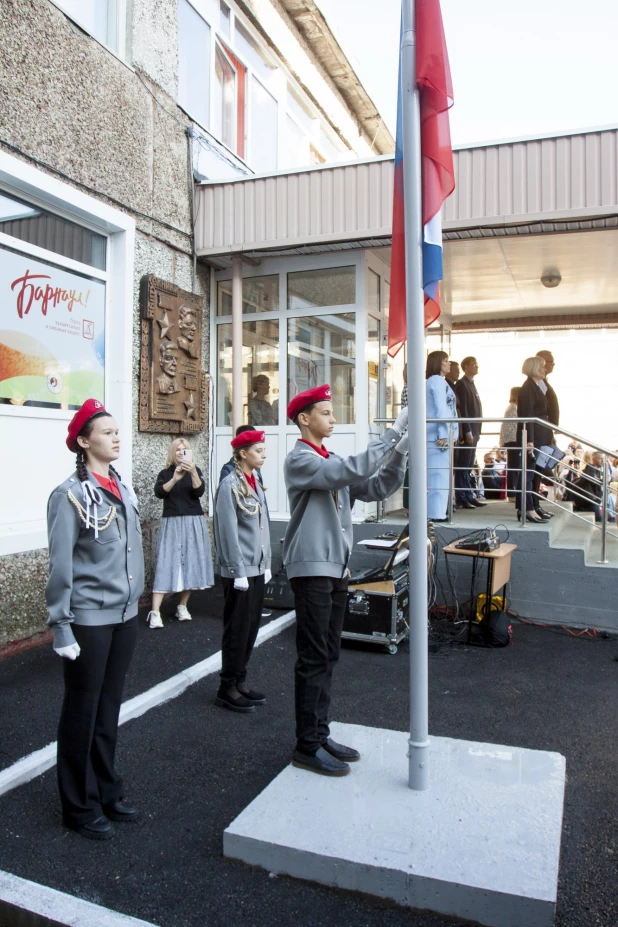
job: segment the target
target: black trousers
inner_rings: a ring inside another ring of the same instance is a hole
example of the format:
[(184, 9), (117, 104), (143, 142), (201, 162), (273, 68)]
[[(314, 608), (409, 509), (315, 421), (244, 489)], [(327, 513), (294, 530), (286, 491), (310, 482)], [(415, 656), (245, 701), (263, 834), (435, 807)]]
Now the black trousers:
[(57, 750), (57, 775), (64, 820), (76, 825), (91, 822), (102, 814), (102, 806), (123, 798), (123, 783), (114, 766), (119, 714), (125, 677), (133, 654), (137, 632), (137, 617), (125, 623), (101, 626), (86, 626), (73, 623), (72, 630), (82, 651), (75, 661), (63, 658), (65, 692), (58, 729)]
[(331, 697), (331, 686), (333, 669), (339, 658), (343, 623), (346, 608), (348, 589), (348, 580), (325, 577), (301, 577), (290, 580), (295, 595), (297, 661), (295, 667), (295, 701), (297, 750), (312, 755), (329, 737), (328, 715)]
[(471, 471), (474, 466), (476, 455), (476, 449), (479, 438), (473, 438), (474, 444), (464, 444), (455, 448), (454, 455), (454, 465), (455, 467), (454, 478), (456, 502), (471, 501), (473, 497), (471, 478)]
[(221, 684), (224, 689), (245, 681), (247, 674), (247, 667), (252, 653), (259, 628), (265, 591), (264, 574), (248, 578), (249, 589), (245, 591), (234, 589), (234, 579), (222, 578), (225, 601), (223, 616), (223, 627)]

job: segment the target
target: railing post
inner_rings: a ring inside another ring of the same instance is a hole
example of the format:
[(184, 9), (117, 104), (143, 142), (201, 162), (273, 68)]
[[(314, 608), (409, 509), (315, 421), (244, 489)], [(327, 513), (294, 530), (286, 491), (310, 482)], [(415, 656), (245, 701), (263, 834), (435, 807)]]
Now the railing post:
[(527, 423), (522, 423), (521, 442), (521, 466), (520, 503), (520, 525), (522, 528), (526, 526), (526, 495), (527, 473)]
[(606, 558), (606, 537), (607, 529), (608, 507), (607, 455), (603, 454), (603, 461), (602, 488), (602, 515), (601, 538), (601, 557), (598, 563), (602, 564), (608, 562)]
[(452, 521), (453, 509), (454, 479), (454, 441), (453, 437), (454, 431), (454, 427), (453, 423), (449, 423), (449, 432), (448, 459), (449, 459), (448, 484), (447, 519), (449, 523)]

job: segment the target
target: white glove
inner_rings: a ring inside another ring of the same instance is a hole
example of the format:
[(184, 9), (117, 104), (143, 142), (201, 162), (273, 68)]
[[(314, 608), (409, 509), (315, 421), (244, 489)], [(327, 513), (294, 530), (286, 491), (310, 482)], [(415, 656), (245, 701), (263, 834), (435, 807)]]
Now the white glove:
[(234, 580), (234, 588), (241, 591), (247, 591), (249, 587), (248, 581), (248, 577), (240, 577)]
[(71, 660), (75, 660), (80, 654), (81, 650), (79, 644), (75, 643), (64, 647), (53, 648), (55, 653), (60, 656)]
[(408, 423), (408, 407), (401, 410), (394, 423), (391, 427), (402, 435), (407, 431)]
[(266, 569), (265, 571), (264, 578), (265, 585), (269, 583), (270, 582), (272, 578), (272, 574), (270, 569)]
[(409, 436), (407, 433), (395, 446), (395, 450), (402, 455), (408, 456), (409, 450)]

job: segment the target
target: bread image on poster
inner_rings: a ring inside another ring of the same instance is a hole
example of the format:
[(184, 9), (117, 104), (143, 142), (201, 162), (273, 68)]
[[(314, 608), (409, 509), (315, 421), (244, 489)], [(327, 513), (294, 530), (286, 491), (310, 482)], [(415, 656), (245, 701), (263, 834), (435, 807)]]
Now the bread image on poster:
[[(103, 395), (103, 375), (94, 371), (66, 371), (45, 345), (35, 338), (22, 332), (0, 330), (0, 398), (19, 403), (26, 401), (79, 405), (83, 401), (80, 396)], [(98, 360), (92, 367), (99, 367)]]

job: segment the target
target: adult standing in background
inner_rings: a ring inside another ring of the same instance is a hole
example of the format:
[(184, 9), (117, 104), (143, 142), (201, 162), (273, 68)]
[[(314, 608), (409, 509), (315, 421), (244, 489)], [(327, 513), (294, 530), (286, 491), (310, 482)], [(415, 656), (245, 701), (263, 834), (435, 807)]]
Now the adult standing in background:
[(54, 650), (63, 660), (65, 690), (57, 737), (57, 773), (64, 824), (88, 839), (104, 840), (113, 836), (111, 821), (133, 821), (138, 811), (123, 800), (124, 785), (114, 766), (119, 715), (124, 681), (135, 647), (139, 599), (144, 587), (144, 564), (137, 501), (132, 489), (124, 484), (112, 465), (121, 454), (117, 423), (99, 400), (89, 398), (75, 414), (68, 427), (67, 448), (77, 455), (75, 472), (51, 494), (48, 504), (49, 576), (45, 592)]
[(456, 386), (461, 376), (460, 367), (459, 363), (454, 361), (450, 361), (450, 371), (446, 378), (446, 382), (451, 388), (454, 393), (456, 393)]
[[(454, 430), (453, 440), (457, 440), (459, 426), (428, 422), (426, 426), (427, 442), (427, 517), (435, 522), (443, 522), (447, 520), (450, 464), (448, 450), (448, 437), (451, 426)], [(428, 355), (426, 363), (426, 418), (452, 418), (456, 416), (456, 399), (447, 379), (451, 366), (448, 356), (445, 351), (434, 351)]]
[[(553, 517), (540, 507), (539, 498), (541, 475), (535, 468), (535, 459), (537, 451), (543, 446), (551, 446), (553, 442), (553, 433), (549, 425), (545, 426), (530, 420), (527, 424), (527, 437), (528, 459), (525, 493), (525, 509), (527, 521), (540, 522)], [(520, 390), (517, 410), (519, 418), (530, 419), (540, 419), (549, 422), (546, 392), (542, 387), (545, 374), (545, 361), (541, 356), (526, 358), (522, 367), (522, 372), (527, 378)], [(521, 513), (522, 497), (522, 481), (520, 472), (518, 484), (520, 491), (517, 497), (518, 509)], [(523, 426), (521, 422), (517, 426), (517, 444), (521, 443)]]
[(187, 440), (183, 438), (177, 438), (170, 443), (165, 469), (158, 474), (154, 489), (155, 496), (164, 501), (157, 542), (157, 557), (152, 598), (152, 607), (146, 619), (151, 629), (164, 627), (159, 611), (164, 597), (167, 593), (180, 592), (180, 597), (176, 612), (177, 620), (186, 621), (192, 619), (187, 607), (192, 590), (211, 588), (214, 584), (214, 575), (209, 537), (200, 500), (205, 491), (205, 483), (201, 470), (197, 467)]
[(540, 350), (536, 356), (545, 360), (545, 377), (539, 387), (545, 391), (549, 421), (553, 425), (557, 427), (559, 423), (560, 412), (558, 399), (553, 387), (549, 384), (548, 377), (553, 371), (555, 367), (555, 361), (552, 352), (547, 350)]
[[(518, 484), (518, 473), (521, 463), (521, 455), (517, 440), (517, 422), (503, 422), (500, 429), (500, 447), (506, 449), (507, 457), (507, 499), (513, 500)], [(517, 418), (517, 406), (518, 398), (521, 387), (511, 387), (509, 401), (504, 413), (504, 418)]]
[(276, 424), (273, 408), (266, 398), (270, 392), (270, 378), (264, 374), (260, 374), (252, 378), (251, 388), (253, 395), (248, 400), (248, 419), (250, 424), (254, 426), (260, 426)]
[(459, 426), (459, 434), (462, 444), (455, 450), (455, 481), (457, 505), (461, 508), (472, 509), (486, 504), (475, 497), (472, 490), (470, 473), (475, 464), (476, 450), (481, 431), (481, 423), (466, 421), (466, 419), (482, 417), (482, 404), (474, 382), (479, 369), (476, 357), (468, 356), (461, 361), (463, 375), (456, 384), (456, 396), (459, 402), (461, 422)]

